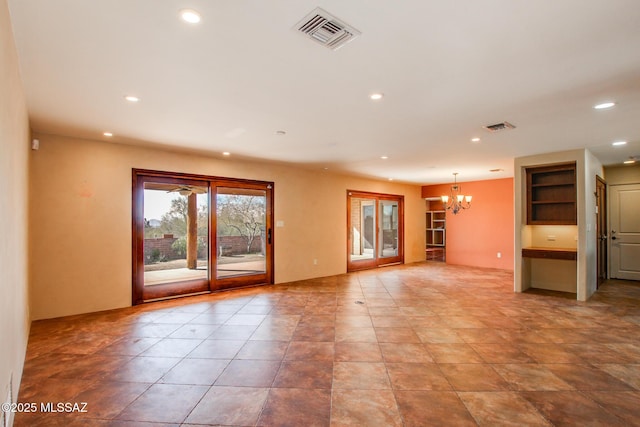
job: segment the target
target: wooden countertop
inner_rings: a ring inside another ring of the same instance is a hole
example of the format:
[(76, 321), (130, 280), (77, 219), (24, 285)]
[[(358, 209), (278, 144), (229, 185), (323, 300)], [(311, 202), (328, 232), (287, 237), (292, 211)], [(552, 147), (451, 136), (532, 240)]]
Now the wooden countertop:
[(577, 260), (577, 249), (573, 248), (559, 248), (537, 247), (529, 247), (527, 248), (522, 248), (522, 256), (528, 258), (558, 259), (559, 260)]

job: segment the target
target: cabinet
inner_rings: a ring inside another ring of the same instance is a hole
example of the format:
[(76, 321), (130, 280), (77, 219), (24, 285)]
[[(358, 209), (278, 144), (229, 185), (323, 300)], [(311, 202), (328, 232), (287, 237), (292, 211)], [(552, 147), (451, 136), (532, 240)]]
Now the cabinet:
[(522, 249), (522, 259), (523, 282), (525, 289), (529, 288), (542, 289), (577, 294), (577, 249), (571, 248), (528, 247)]
[(527, 199), (527, 225), (577, 225), (577, 218), (576, 163), (570, 163), (549, 166), (526, 168)]
[(426, 242), (427, 248), (432, 247), (445, 247), (445, 225), (446, 211), (426, 211)]

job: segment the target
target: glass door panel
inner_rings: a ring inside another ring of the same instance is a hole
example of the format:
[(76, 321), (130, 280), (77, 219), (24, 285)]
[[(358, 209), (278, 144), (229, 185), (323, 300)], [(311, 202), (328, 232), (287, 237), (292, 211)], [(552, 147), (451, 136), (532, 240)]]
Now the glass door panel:
[(209, 275), (208, 264), (208, 186), (144, 182), (144, 287), (199, 279), (208, 280)]
[(267, 199), (266, 190), (228, 187), (217, 187), (216, 198), (217, 248), (217, 258), (216, 279), (250, 275), (265, 274), (267, 270), (266, 256), (267, 234)]
[(351, 210), (351, 223), (350, 225), (351, 241), (349, 258), (350, 262), (368, 260), (372, 260), (375, 258), (376, 232), (376, 217), (375, 200), (371, 199), (352, 197), (350, 202)]
[(379, 257), (384, 258), (397, 257), (398, 255), (399, 230), (398, 219), (398, 201), (380, 200), (379, 204), (380, 214), (380, 233), (379, 240), (381, 243), (379, 246)]
[(209, 210), (209, 182), (169, 176), (161, 176), (136, 174), (134, 169), (133, 196), (133, 251), (132, 298), (133, 304), (174, 296), (206, 292), (210, 291)]

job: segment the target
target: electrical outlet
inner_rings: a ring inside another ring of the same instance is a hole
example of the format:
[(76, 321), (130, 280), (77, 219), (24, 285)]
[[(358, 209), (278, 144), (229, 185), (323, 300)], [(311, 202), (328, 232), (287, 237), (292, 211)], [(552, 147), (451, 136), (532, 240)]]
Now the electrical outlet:
[(497, 258), (501, 258), (502, 256), (501, 252), (497, 252)]
[(318, 260), (317, 259), (313, 259), (313, 265), (318, 265)]

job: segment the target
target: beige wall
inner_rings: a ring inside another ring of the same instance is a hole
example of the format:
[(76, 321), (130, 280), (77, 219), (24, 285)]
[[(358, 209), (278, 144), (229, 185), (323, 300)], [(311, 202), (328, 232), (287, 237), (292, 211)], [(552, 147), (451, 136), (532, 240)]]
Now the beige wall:
[(607, 185), (640, 184), (640, 164), (637, 163), (632, 165), (610, 166), (604, 168), (605, 177)]
[(31, 236), (32, 314), (34, 319), (48, 318), (127, 306), (131, 304), (131, 169), (138, 168), (273, 181), (275, 193), (275, 221), (284, 221), (284, 226), (274, 229), (276, 283), (346, 273), (347, 232), (346, 227), (346, 189), (405, 195), (405, 262), (424, 261), (424, 204), (418, 186), (363, 179), (275, 164), (257, 163), (144, 148), (126, 145), (47, 135), (35, 135), (40, 141), (40, 150), (31, 153), (31, 203), (30, 216)]
[(597, 226), (596, 203), (596, 175), (604, 179), (604, 169), (602, 163), (590, 151), (585, 149), (584, 154), (585, 167), (584, 174), (584, 219), (581, 223), (579, 215), (579, 225), (583, 224), (587, 227), (579, 228), (582, 233), (580, 236), (584, 238), (584, 244), (579, 239), (579, 266), (582, 270), (578, 274), (585, 277), (585, 282), (586, 292), (584, 296), (586, 300), (597, 291), (597, 249), (598, 243)]
[[(27, 155), (29, 148), (29, 130), (27, 113), (7, 4), (6, 0), (0, 0), (0, 254), (0, 402), (5, 402), (10, 391), (9, 383), (13, 383), (11, 393), (15, 402), (17, 394), (23, 366), (29, 328), (27, 265), (27, 228), (28, 190)], [(0, 422), (4, 422), (3, 417), (12, 415), (0, 412)]]

